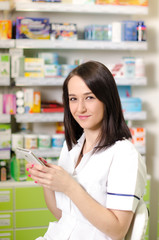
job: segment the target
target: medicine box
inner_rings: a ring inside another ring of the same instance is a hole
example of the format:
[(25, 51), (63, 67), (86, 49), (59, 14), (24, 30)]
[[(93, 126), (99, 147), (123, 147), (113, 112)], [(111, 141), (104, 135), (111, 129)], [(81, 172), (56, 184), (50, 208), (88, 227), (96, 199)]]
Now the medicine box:
[(120, 5), (135, 5), (144, 6), (148, 6), (148, 0), (117, 0), (117, 3)]
[(44, 67), (44, 76), (48, 78), (50, 77), (54, 77), (62, 75), (61, 74), (61, 65), (57, 64), (45, 64)]
[(19, 39), (50, 39), (50, 30), (49, 19), (47, 18), (39, 18), (21, 17), (17, 17), (16, 22), (16, 38)]
[(31, 0), (34, 2), (61, 2), (61, 0)]
[(10, 49), (9, 50), (9, 51), (11, 59), (11, 77), (14, 78), (19, 77), (20, 75), (20, 70), (22, 70), (23, 66), (20, 66), (20, 59), (23, 55), (23, 49), (12, 48)]
[(111, 64), (107, 64), (107, 67), (110, 71), (114, 77), (124, 77), (124, 63), (113, 63)]
[(0, 54), (0, 77), (10, 77), (10, 55), (8, 54)]
[(50, 32), (50, 36), (51, 40), (77, 40), (77, 25), (73, 23), (52, 23), (51, 26)]
[(12, 24), (11, 20), (0, 20), (0, 38), (1, 40), (10, 39), (12, 38)]
[(11, 129), (10, 124), (0, 124), (0, 149), (7, 150), (7, 149), (10, 150), (11, 146)]
[(140, 98), (127, 97), (125, 98), (122, 97), (121, 100), (122, 108), (124, 112), (138, 112), (142, 110), (142, 103)]
[(41, 109), (41, 93), (37, 91), (34, 91), (33, 100), (33, 113), (40, 113)]
[(117, 86), (118, 92), (120, 97), (131, 97), (132, 95), (132, 93), (131, 86)]
[(122, 21), (122, 41), (137, 41), (137, 21), (133, 21), (134, 20), (130, 21)]
[(3, 113), (6, 114), (12, 114), (10, 115), (16, 114), (16, 98), (15, 94), (3, 94)]
[(124, 64), (124, 76), (127, 78), (134, 78), (135, 76), (135, 58), (133, 57), (125, 57), (123, 58)]
[(24, 61), (24, 76), (27, 77), (44, 77), (44, 59), (40, 58), (25, 58)]
[(133, 127), (134, 128), (130, 128), (130, 130), (132, 137), (132, 142), (135, 146), (142, 147), (146, 145), (146, 132), (145, 128)]
[(53, 52), (39, 52), (38, 54), (38, 58), (40, 58), (44, 59), (44, 64), (58, 64), (58, 54)]
[(117, 1), (119, 0), (96, 0), (96, 4), (117, 4)]
[(25, 113), (32, 113), (33, 111), (34, 97), (34, 89), (32, 88), (25, 88), (24, 90), (23, 88), (24, 94), (24, 103)]

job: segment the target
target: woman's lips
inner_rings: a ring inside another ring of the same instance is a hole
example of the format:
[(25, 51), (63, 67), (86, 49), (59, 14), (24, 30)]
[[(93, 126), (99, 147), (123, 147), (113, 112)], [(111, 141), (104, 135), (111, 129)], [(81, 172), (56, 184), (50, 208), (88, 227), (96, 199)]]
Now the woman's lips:
[(84, 120), (90, 117), (90, 115), (86, 115), (82, 116), (84, 115), (79, 115), (79, 119)]

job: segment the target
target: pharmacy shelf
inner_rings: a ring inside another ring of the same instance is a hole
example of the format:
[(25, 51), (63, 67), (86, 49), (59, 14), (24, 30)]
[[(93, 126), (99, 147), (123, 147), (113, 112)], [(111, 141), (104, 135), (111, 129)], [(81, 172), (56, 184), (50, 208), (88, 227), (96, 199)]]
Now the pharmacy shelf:
[(121, 78), (115, 77), (116, 84), (120, 86), (120, 85), (122, 86), (126, 85), (137, 86), (145, 86), (147, 83), (147, 77), (143, 77), (129, 78), (123, 78), (125, 77)]
[(73, 49), (80, 50), (84, 49), (89, 50), (140, 50), (140, 51), (149, 49), (148, 48), (148, 46), (147, 42), (127, 41), (118, 42), (100, 41), (77, 40), (73, 41), (74, 40), (64, 40), (66, 41), (60, 40), (42, 40), (22, 39), (16, 39), (15, 42), (16, 48), (29, 49)]
[(63, 113), (37, 113), (29, 114), (25, 113), (27, 114), (16, 114), (15, 117), (16, 118), (16, 122), (21, 122), (19, 123), (26, 122), (32, 122), (30, 123), (37, 122), (63, 122)]
[(32, 149), (33, 153), (38, 157), (45, 157), (43, 158), (49, 157), (47, 158), (52, 157), (59, 157), (61, 149), (62, 148), (57, 149), (51, 148), (49, 149), (44, 150), (40, 149)]
[(0, 77), (0, 86), (9, 86), (10, 84), (10, 77)]
[(11, 115), (9, 114), (0, 114), (0, 123), (10, 123), (11, 121)]
[(14, 48), (15, 46), (15, 40), (13, 39), (8, 39), (6, 40), (0, 40), (0, 46), (1, 50), (3, 47), (4, 49), (9, 48)]
[(18, 86), (62, 86), (65, 78), (57, 76), (58, 77), (48, 78), (31, 78), (21, 77), (15, 78), (15, 85)]
[(146, 153), (146, 147), (144, 146), (136, 146), (136, 148), (139, 152), (140, 154), (145, 155)]
[(6, 159), (4, 160), (10, 160), (11, 155), (10, 152), (11, 154), (11, 149), (0, 149), (0, 160)]
[(28, 2), (20, 1), (15, 3), (15, 10), (18, 11), (31, 11), (36, 12), (62, 12), (67, 13), (65, 12), (75, 13), (86, 14), (90, 13), (97, 14), (104, 14), (133, 15), (147, 15), (148, 13), (148, 7), (142, 6), (131, 6), (107, 5), (87, 4), (68, 4), (56, 3)]
[[(15, 78), (15, 85), (18, 86), (62, 86), (65, 78), (58, 76), (57, 77), (49, 78), (31, 78), (21, 77)], [(147, 79), (146, 77), (134, 78), (126, 78), (122, 77), (122, 78), (116, 77), (115, 80), (117, 84), (118, 85), (125, 86), (123, 85), (139, 86), (143, 86), (147, 84)], [(1, 84), (1, 80), (0, 82)]]
[[(16, 122), (59, 122), (57, 121), (62, 122), (63, 120), (63, 113), (35, 113), (31, 114), (28, 113), (24, 114), (16, 114), (15, 117), (16, 118)], [(125, 120), (146, 120), (147, 116), (146, 112), (145, 111), (142, 111), (138, 112), (124, 112), (124, 114)]]
[(141, 111), (137, 112), (124, 112), (124, 116), (125, 120), (146, 120), (147, 118), (147, 113), (144, 111)]
[(0, 11), (6, 10), (10, 10), (10, 2), (8, 1), (0, 1)]

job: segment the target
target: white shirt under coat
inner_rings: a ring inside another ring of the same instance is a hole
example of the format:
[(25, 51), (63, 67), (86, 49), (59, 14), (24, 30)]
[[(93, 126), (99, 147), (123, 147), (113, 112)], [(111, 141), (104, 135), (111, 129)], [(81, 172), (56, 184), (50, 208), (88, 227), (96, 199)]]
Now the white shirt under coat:
[[(92, 154), (92, 151), (85, 154), (76, 168), (75, 167), (84, 142), (85, 136), (83, 134), (76, 145), (69, 152), (65, 141), (59, 160), (59, 165), (65, 169), (68, 173), (72, 175), (93, 198), (102, 205), (109, 209), (126, 210), (135, 212), (137, 205), (140, 199), (143, 196), (146, 183), (146, 167), (144, 161), (132, 143), (128, 140), (117, 141), (114, 145), (105, 150)], [(91, 224), (82, 214), (71, 200), (64, 194), (60, 192), (55, 192), (57, 207), (62, 210), (62, 218), (57, 222), (51, 222), (44, 238), (39, 238), (37, 239), (58, 240), (111, 240), (111, 238), (107, 236)]]

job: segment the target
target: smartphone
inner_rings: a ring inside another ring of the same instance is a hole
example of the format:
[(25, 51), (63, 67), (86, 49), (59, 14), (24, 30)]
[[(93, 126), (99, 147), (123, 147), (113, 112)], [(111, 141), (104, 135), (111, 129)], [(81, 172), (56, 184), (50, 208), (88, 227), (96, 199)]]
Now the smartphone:
[(22, 158), (26, 160), (26, 161), (30, 163), (37, 164), (45, 165), (39, 158), (35, 156), (31, 150), (18, 147), (17, 149), (16, 147), (16, 153), (18, 158)]

